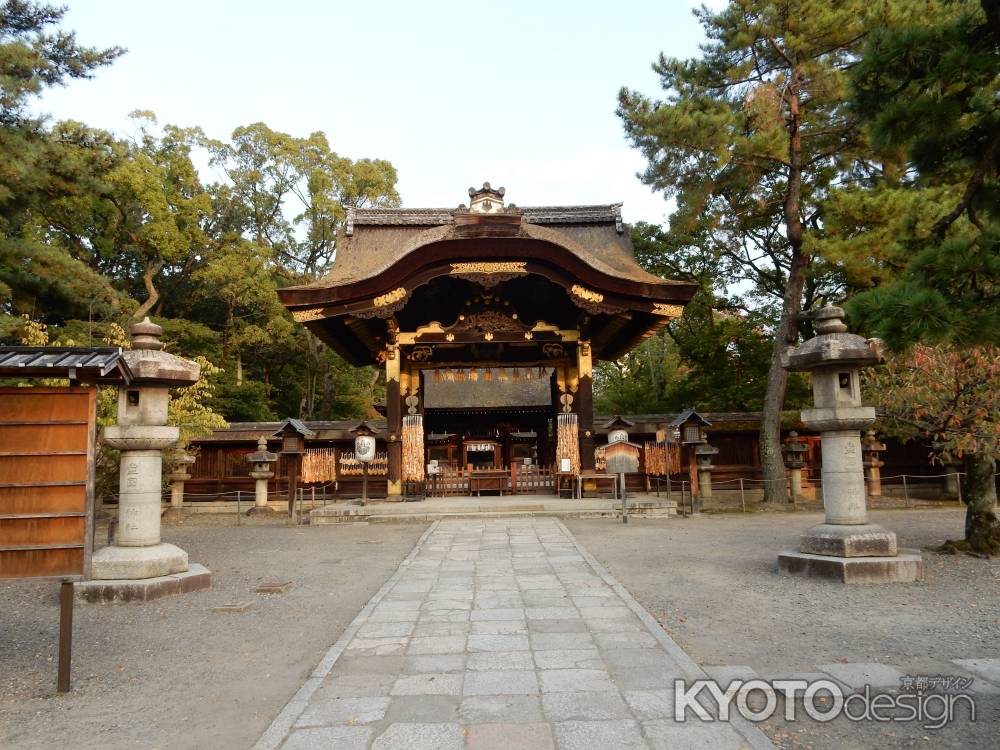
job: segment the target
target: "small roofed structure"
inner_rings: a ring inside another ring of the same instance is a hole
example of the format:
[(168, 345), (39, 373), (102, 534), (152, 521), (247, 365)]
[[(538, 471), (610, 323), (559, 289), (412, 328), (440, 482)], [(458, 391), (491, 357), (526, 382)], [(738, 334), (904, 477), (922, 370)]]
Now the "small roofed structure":
[(680, 442), (685, 444), (706, 442), (705, 428), (709, 427), (712, 423), (706, 419), (694, 409), (692, 408), (684, 411), (669, 423), (669, 426), (678, 430), (680, 435)]
[(6, 346), (0, 346), (0, 377), (5, 378), (27, 377), (66, 378), (73, 384), (117, 384), (131, 382), (132, 374), (123, 356), (123, 350), (118, 347)]
[(375, 436), (378, 432), (363, 419), (358, 425), (350, 431), (356, 436)]
[(618, 429), (623, 429), (627, 431), (635, 426), (634, 422), (629, 421), (620, 415), (616, 415), (603, 424), (603, 429), (610, 432), (610, 431)]
[(273, 434), (272, 437), (279, 437), (283, 439), (281, 453), (300, 453), (304, 451), (304, 442), (306, 438), (312, 438), (316, 436), (316, 433), (304, 424), (301, 420), (293, 418), (287, 418)]

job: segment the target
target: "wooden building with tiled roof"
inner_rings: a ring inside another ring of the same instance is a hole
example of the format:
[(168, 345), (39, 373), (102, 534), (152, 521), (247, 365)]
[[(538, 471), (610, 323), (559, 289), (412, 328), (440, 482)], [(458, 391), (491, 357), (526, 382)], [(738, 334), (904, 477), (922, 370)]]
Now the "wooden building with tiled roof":
[[(504, 188), (469, 189), (470, 204), (451, 209), (352, 209), (348, 214), (331, 271), (317, 282), (279, 290), (280, 299), (292, 315), (351, 363), (385, 367), (388, 470), (387, 489), (390, 496), (402, 493), (404, 450), (411, 466), (416, 466), (413, 434), (450, 434), (479, 448), (496, 442), (492, 459), (458, 451), (466, 465), (503, 472), (514, 459), (552, 466), (561, 451), (579, 455), (579, 468), (590, 469), (594, 463), (592, 372), (594, 360), (618, 358), (680, 313), (695, 291), (694, 284), (658, 278), (639, 267), (618, 205), (519, 208), (504, 202)], [(538, 436), (529, 455), (515, 455), (500, 446), (513, 434)], [(443, 398), (449, 383), (454, 385), (448, 406), (433, 401), (438, 384)], [(403, 423), (413, 429), (408, 438)]]

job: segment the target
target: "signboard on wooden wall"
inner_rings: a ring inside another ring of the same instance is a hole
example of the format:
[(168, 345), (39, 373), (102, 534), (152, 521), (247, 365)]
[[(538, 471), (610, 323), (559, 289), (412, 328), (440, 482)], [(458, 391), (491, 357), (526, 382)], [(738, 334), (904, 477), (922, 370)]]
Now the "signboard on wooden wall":
[(0, 579), (81, 580), (89, 577), (90, 552), (92, 548), (96, 413), (96, 389), (83, 387), (32, 387), (28, 388), (0, 388)]

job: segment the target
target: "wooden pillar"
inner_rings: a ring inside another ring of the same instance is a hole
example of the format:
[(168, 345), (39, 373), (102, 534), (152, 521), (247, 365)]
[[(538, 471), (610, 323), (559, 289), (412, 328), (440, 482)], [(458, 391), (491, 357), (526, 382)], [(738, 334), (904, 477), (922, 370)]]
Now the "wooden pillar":
[(581, 469), (586, 470), (593, 470), (595, 466), (594, 445), (593, 402), (593, 367), (591, 346), (589, 341), (580, 341), (577, 348), (577, 355), (578, 385), (575, 403), (579, 417), (580, 443), (580, 453)]
[(386, 351), (385, 365), (386, 371), (386, 397), (388, 468), (387, 491), (389, 499), (398, 499), (402, 494), (401, 470), (402, 466), (402, 453), (401, 436), (402, 424), (400, 384), (400, 351), (397, 345), (390, 345)]

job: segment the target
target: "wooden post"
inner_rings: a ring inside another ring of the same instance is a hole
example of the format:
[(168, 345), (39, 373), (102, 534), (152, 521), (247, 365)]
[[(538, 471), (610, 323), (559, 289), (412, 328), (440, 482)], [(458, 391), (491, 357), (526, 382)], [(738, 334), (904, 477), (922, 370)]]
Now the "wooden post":
[(580, 465), (582, 470), (591, 470), (595, 469), (593, 410), (592, 352), (590, 342), (581, 340), (577, 348), (578, 368), (578, 387), (576, 397), (576, 403), (579, 421), (580, 449)]
[(402, 424), (400, 384), (400, 363), (401, 353), (398, 346), (391, 345), (387, 348), (385, 361), (386, 375), (387, 443), (388, 461), (387, 490), (388, 499), (400, 498), (402, 494), (402, 449), (401, 438)]
[(70, 686), (72, 647), (73, 612), (74, 598), (74, 584), (70, 581), (62, 581), (60, 585), (60, 619), (59, 634), (57, 691), (61, 693), (69, 692)]
[(299, 466), (301, 462), (301, 454), (288, 454), (287, 459), (288, 481), (287, 485), (288, 489), (288, 517), (293, 519), (295, 511), (296, 497), (298, 485)]

